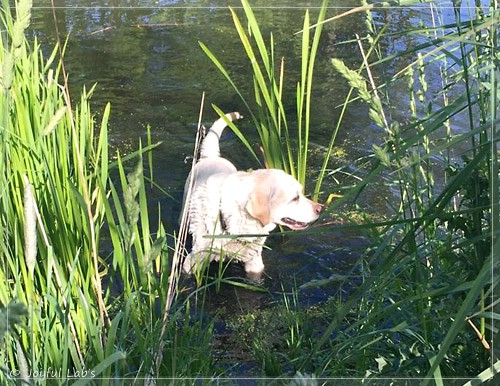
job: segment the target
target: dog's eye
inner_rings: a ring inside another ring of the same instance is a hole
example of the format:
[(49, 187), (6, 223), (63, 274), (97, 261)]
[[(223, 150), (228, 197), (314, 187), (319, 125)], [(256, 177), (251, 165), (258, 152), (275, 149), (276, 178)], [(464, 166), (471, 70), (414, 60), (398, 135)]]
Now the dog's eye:
[(298, 202), (300, 199), (300, 195), (297, 194), (291, 201), (292, 202)]

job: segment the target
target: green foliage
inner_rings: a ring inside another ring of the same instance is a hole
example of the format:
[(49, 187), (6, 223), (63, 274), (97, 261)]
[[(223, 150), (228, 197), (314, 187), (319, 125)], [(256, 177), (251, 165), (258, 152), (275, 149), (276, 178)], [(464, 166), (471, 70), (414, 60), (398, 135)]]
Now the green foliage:
[[(484, 319), (494, 304), (493, 289), (498, 283), (492, 274), (497, 264), (493, 258), (496, 245), (491, 239), (498, 236), (498, 213), (492, 204), (498, 202), (498, 167), (496, 148), (498, 133), (495, 128), (497, 117), (493, 105), (498, 106), (498, 98), (494, 91), (495, 75), (492, 70), (498, 41), (491, 29), (498, 19), (498, 11), (494, 6), (490, 15), (477, 12), (474, 22), (462, 22), (456, 8), (457, 24), (454, 32), (445, 31), (445, 27), (388, 33), (390, 26), (377, 27), (370, 12), (371, 6), (366, 5), (359, 10), (366, 11), (369, 35), (365, 40), (369, 45), (368, 55), (363, 52), (363, 41), (359, 41), (364, 60), (358, 71), (351, 70), (336, 58), (332, 64), (345, 78), (361, 100), (368, 104), (370, 118), (385, 134), (385, 141), (373, 145), (373, 166), (365, 178), (337, 203), (356, 197), (371, 183), (381, 179), (391, 184), (399, 195), (387, 199), (394, 213), (356, 269), (363, 267), (363, 283), (338, 310), (300, 370), (307, 370), (325, 349), (331, 352), (325, 359), (330, 365), (339, 357), (345, 363), (337, 363), (337, 371), (350, 366), (354, 369), (367, 369), (366, 376), (426, 376), (425, 384), (432, 379), (440, 385), (444, 376), (471, 375), (492, 363), (495, 354), (482, 346), (481, 337), (489, 341), (496, 329)], [(385, 35), (392, 39), (425, 35), (430, 41), (388, 57), (380, 56)], [(382, 73), (381, 67), (408, 56), (417, 58), (379, 87), (374, 83), (372, 73)], [(408, 115), (390, 111), (392, 87), (400, 86), (406, 80), (410, 106)], [(436, 73), (436, 66), (447, 86), (436, 93), (441, 99), (431, 99), (427, 79), (430, 73)], [(463, 111), (469, 126), (469, 133), (453, 133), (453, 122)], [(448, 170), (444, 182), (435, 183), (438, 168)], [(464, 162), (458, 163), (453, 156), (458, 144)], [(471, 314), (484, 316), (472, 318), (466, 325), (466, 317)], [(342, 336), (349, 342), (349, 348), (342, 346)], [(478, 40), (465, 40), (464, 36), (477, 36)], [(480, 337), (470, 326), (477, 324)], [(359, 352), (363, 352), (363, 363), (359, 363)], [(333, 333), (335, 341), (329, 340)]]
[[(21, 1), (16, 9), (17, 18), (13, 21), (8, 13), (2, 14), (2, 25), (8, 28), (11, 39), (3, 39), (1, 52), (4, 56), (1, 93), (2, 126), (0, 134), (2, 138), (1, 207), (1, 241), (3, 254), (1, 275), (0, 296), (1, 303), (16, 301), (26, 305), (29, 318), (21, 326), (18, 338), (10, 333), (5, 337), (1, 360), (13, 371), (20, 370), (24, 379), (28, 373), (52, 366), (65, 374), (91, 368), (106, 359), (103, 343), (107, 337), (103, 333), (105, 314), (99, 276), (101, 267), (95, 265), (98, 257), (97, 233), (103, 224), (103, 204), (98, 194), (100, 187), (107, 188), (107, 121), (109, 114), (109, 105), (103, 115), (99, 137), (94, 136), (94, 121), (87, 103), (93, 91), (82, 93), (79, 106), (72, 110), (57, 81), (60, 75), (61, 65), (51, 68), (56, 54), (56, 49), (46, 63), (41, 56), (36, 41), (33, 48), (29, 47), (24, 38), (24, 29), (28, 27), (31, 1)], [(91, 353), (92, 360), (84, 360)], [(3, 10), (8, 12), (9, 7), (4, 5)]]
[[(366, 103), (366, 111), (382, 140), (374, 145), (366, 175), (327, 210), (332, 211), (349, 201), (355, 203), (374, 183), (392, 188), (386, 204), (393, 210), (386, 216), (361, 213), (358, 221), (339, 228), (364, 231), (372, 245), (348, 273), (306, 283), (291, 295), (285, 294), (280, 305), (236, 317), (228, 324), (258, 365), (261, 376), (295, 376), (294, 383), (315, 382), (323, 377), (356, 377), (372, 383), (390, 377), (420, 377), (422, 384), (445, 384), (444, 377), (461, 375), (474, 384), (484, 383), (499, 371), (498, 351), (488, 345), (496, 331), (499, 318), (494, 290), (498, 286), (499, 220), (498, 142), (497, 117), (498, 10), (493, 2), (487, 13), (477, 9), (468, 21), (456, 11), (456, 25), (403, 31), (374, 22), (373, 5), (366, 4), (347, 12), (365, 12), (368, 36), (358, 39), (363, 61), (355, 71), (336, 58), (332, 63), (351, 87), (332, 135), (316, 191), (318, 195), (336, 134), (353, 99)], [(152, 218), (147, 186), (155, 186), (143, 172), (144, 164), (152, 170), (150, 152), (155, 148), (150, 139), (134, 153), (109, 161), (107, 128), (111, 106), (106, 107), (98, 124), (88, 104), (94, 89), (84, 90), (74, 107), (65, 87), (58, 83), (64, 76), (58, 48), (44, 61), (36, 42), (31, 47), (24, 38), (32, 2), (19, 0), (14, 19), (5, 0), (1, 10), (0, 150), (0, 297), (0, 382), (52, 383), (50, 379), (32, 377), (33, 372), (54, 369), (62, 382), (75, 373), (87, 375), (74, 383), (85, 384), (92, 378), (109, 385), (119, 378), (146, 382), (160, 376), (219, 376), (225, 372), (214, 359), (214, 321), (201, 318), (207, 287), (231, 284), (255, 291), (255, 286), (221, 278), (197, 277), (202, 287), (184, 297), (177, 270), (172, 270), (166, 233), (159, 216)], [(272, 37), (267, 45), (248, 2), (243, 2), (248, 31), (232, 9), (233, 19), (253, 71), (254, 96), (242, 97), (260, 134), (268, 166), (283, 167), (301, 179), (305, 178), (313, 72), (321, 30), (303, 18), (301, 77), (296, 90), (298, 126), (293, 135), (284, 105), (284, 73), (282, 62), (276, 61)], [(300, 304), (300, 289), (338, 285), (338, 293), (320, 306), (307, 307)], [(386, 39), (415, 38), (420, 43), (392, 56), (383, 53)], [(406, 91), (409, 109), (405, 112), (391, 110), (394, 86)], [(388, 78), (383, 69), (393, 62), (410, 64)], [(440, 90), (431, 90), (430, 74), (438, 74), (444, 82)], [(229, 82), (233, 82), (220, 62), (202, 45), (205, 51)], [(468, 123), (464, 131), (454, 131), (455, 119)], [(323, 226), (310, 232), (336, 232), (338, 227)], [(317, 21), (325, 19), (325, 1)]]
[[(343, 288), (352, 288), (347, 299), (331, 299), (319, 308), (299, 307), (286, 296), (282, 307), (248, 313), (231, 324), (260, 367), (263, 375), (307, 373), (322, 377), (358, 377), (375, 383), (382, 378), (421, 378), (422, 384), (446, 384), (446, 377), (471, 377), (469, 384), (480, 384), (493, 377), (498, 368), (498, 352), (491, 344), (499, 318), (494, 309), (499, 304), (493, 293), (498, 284), (499, 219), (497, 142), (499, 138), (497, 128), (498, 95), (495, 65), (498, 59), (498, 6), (492, 2), (489, 15), (477, 8), (470, 21), (463, 21), (457, 4), (455, 29), (449, 26), (421, 27), (414, 31), (393, 31), (391, 25), (375, 24), (372, 5), (365, 5), (347, 12), (366, 12), (368, 36), (358, 40), (363, 61), (358, 70), (351, 70), (341, 60), (333, 59), (332, 64), (351, 86), (341, 116), (355, 98), (367, 104), (367, 113), (376, 128), (385, 134), (380, 142), (374, 145), (371, 166), (366, 175), (328, 209), (332, 211), (349, 201), (355, 202), (373, 184), (383, 182), (396, 193), (387, 197), (387, 205), (394, 210), (381, 221), (350, 224), (339, 229), (364, 230), (372, 245), (347, 274), (305, 284), (302, 288), (322, 287), (337, 283)], [(415, 39), (421, 43), (389, 56), (383, 56), (385, 40), (398, 38)], [(406, 88), (409, 106), (408, 112), (393, 111), (386, 106), (401, 106), (401, 101), (393, 103), (393, 89)], [(393, 63), (411, 62), (395, 75), (383, 78), (384, 70)], [(431, 91), (428, 76), (440, 74), (444, 87)], [(468, 122), (468, 131), (456, 130), (456, 122)], [(352, 277), (359, 277), (360, 284), (353, 288)], [(385, 82), (378, 86), (373, 79), (381, 79)]]
[[(285, 57), (278, 62), (275, 56), (274, 40), (272, 33), (267, 44), (262, 34), (258, 22), (248, 1), (241, 0), (249, 28), (244, 27), (235, 10), (230, 8), (234, 24), (251, 67), (253, 79), (253, 95), (245, 97), (222, 64), (206, 45), (200, 42), (200, 46), (207, 55), (238, 94), (250, 115), (259, 135), (265, 167), (283, 169), (295, 177), (304, 185), (306, 178), (307, 162), (309, 155), (309, 140), (314, 69), (322, 30), (322, 26), (316, 27), (311, 38), (310, 12), (306, 11), (302, 28), (301, 59), (301, 78), (295, 82), (296, 122), (294, 131), (291, 127), (290, 114), (284, 107), (285, 89)], [(255, 153), (243, 134), (234, 126), (230, 126), (259, 162), (259, 158)], [(318, 24), (324, 20), (329, 0), (323, 0), (318, 17)], [(314, 198), (318, 196), (324, 174), (323, 169), (316, 183)], [(336, 130), (332, 136), (325, 159), (330, 158), (336, 133)], [(216, 108), (221, 117), (222, 112)]]
[[(7, 1), (2, 2), (1, 26), (0, 141), (0, 187), (0, 304), (9, 306), (0, 310), (1, 358), (0, 382), (50, 383), (74, 381), (78, 385), (100, 378), (100, 383), (111, 384), (114, 377), (150, 377), (159, 375), (214, 374), (208, 357), (211, 327), (186, 322), (180, 335), (178, 327), (188, 318), (189, 301), (179, 302), (176, 294), (166, 301), (170, 270), (165, 230), (159, 220), (157, 229), (151, 230), (145, 178), (143, 172), (143, 155), (155, 148), (148, 135), (147, 147), (111, 162), (108, 152), (108, 124), (110, 105), (106, 106), (99, 123), (89, 107), (93, 89), (83, 90), (77, 104), (72, 105), (65, 79), (63, 61), (55, 58), (64, 51), (56, 47), (48, 59), (44, 59), (36, 41), (30, 46), (23, 35), (29, 23), (31, 1), (23, 0), (16, 3), (14, 18)], [(158, 306), (163, 307), (168, 318), (165, 334), (160, 334), (164, 325)], [(155, 363), (163, 346), (168, 354), (168, 362)], [(199, 359), (181, 360), (181, 353), (186, 359), (196, 349)], [(137, 162), (126, 172), (130, 160)], [(174, 304), (177, 309), (165, 308), (166, 304)]]

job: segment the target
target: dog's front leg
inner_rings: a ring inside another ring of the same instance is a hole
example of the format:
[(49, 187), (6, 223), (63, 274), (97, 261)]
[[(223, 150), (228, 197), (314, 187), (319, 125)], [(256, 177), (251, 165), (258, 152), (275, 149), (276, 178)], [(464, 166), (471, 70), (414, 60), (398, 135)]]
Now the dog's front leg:
[(193, 268), (195, 267), (196, 263), (196, 257), (194, 257), (192, 252), (185, 257), (183, 264), (183, 269), (184, 273), (189, 274), (193, 273)]
[(252, 276), (255, 275), (259, 275), (263, 272), (264, 268), (264, 266), (262, 258), (260, 254), (253, 257), (253, 258), (249, 260), (244, 263), (245, 270), (247, 274)]

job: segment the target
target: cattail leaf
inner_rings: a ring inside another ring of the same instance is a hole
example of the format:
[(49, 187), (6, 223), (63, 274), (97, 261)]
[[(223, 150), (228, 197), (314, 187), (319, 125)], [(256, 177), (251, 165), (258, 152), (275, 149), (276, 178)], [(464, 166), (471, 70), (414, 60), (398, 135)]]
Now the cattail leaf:
[(25, 183), (24, 192), (24, 218), (25, 222), (24, 226), (25, 246), (25, 261), (29, 272), (32, 278), (36, 262), (37, 250), (36, 216), (36, 205), (32, 186), (25, 174), (23, 177)]

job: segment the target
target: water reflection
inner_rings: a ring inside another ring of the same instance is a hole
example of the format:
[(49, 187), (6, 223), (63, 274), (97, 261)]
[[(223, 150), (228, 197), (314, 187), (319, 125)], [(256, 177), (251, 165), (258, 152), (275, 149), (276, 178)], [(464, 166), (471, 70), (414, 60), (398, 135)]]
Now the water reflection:
[[(162, 2), (158, 5), (154, 2), (110, 1), (105, 3), (94, 1), (56, 1), (57, 28), (62, 38), (71, 35), (65, 60), (76, 91), (84, 84), (98, 83), (96, 102), (111, 100), (115, 116), (137, 114), (135, 121), (150, 122), (154, 127), (163, 122), (185, 126), (187, 122), (195, 122), (201, 92), (206, 91), (210, 102), (215, 103), (228, 110), (241, 107), (232, 90), (223, 80), (199, 48), (198, 41), (202, 41), (221, 56), (222, 61), (241, 84), (248, 84), (248, 68), (227, 8), (228, 2), (218, 1), (195, 1), (188, 3)], [(298, 69), (297, 62), (300, 51), (300, 36), (292, 34), (301, 29), (304, 10), (300, 7), (310, 2), (297, 2), (293, 8), (269, 8), (267, 1), (257, 1), (255, 11), (262, 25), (266, 36), (272, 29), (278, 50), (277, 57), (285, 56), (291, 84), (295, 84)], [(337, 40), (337, 30), (345, 37), (354, 25), (364, 28), (359, 15), (355, 23), (342, 22), (327, 29), (322, 52), (325, 60), (323, 68), (318, 70), (318, 78), (324, 79), (329, 91), (345, 83), (334, 81), (336, 76), (328, 63), (332, 53), (330, 48)], [(54, 19), (50, 7), (50, 1), (43, 0), (44, 6), (36, 7), (34, 13), (34, 28), (42, 41), (55, 43)], [(343, 94), (334, 92), (328, 101), (328, 111), (340, 100), (330, 99)], [(129, 133), (127, 126), (120, 126), (115, 132)], [(322, 123), (329, 118), (322, 112)], [(342, 56), (342, 47), (335, 56)], [(345, 51), (346, 57), (353, 56)], [(259, 4), (267, 7), (259, 9)]]
[[(150, 125), (155, 139), (165, 141), (165, 145), (158, 153), (160, 165), (179, 165), (174, 170), (158, 177), (164, 179), (165, 186), (181, 187), (185, 171), (182, 161), (192, 148), (201, 95), (204, 90), (207, 94), (206, 121), (210, 123), (215, 117), (208, 104), (214, 103), (226, 111), (242, 109), (241, 103), (234, 92), (199, 48), (198, 42), (202, 41), (214, 51), (232, 74), (238, 84), (251, 86), (249, 67), (233, 26), (227, 5), (239, 6), (239, 1), (197, 1), (187, 2), (161, 1), (85, 1), (68, 0), (55, 2), (57, 27), (62, 40), (69, 36), (65, 62), (70, 78), (74, 99), (83, 85), (98, 84), (92, 101), (98, 112), (109, 100), (112, 105), (111, 131), (113, 140), (123, 146), (130, 142), (135, 145), (138, 136), (144, 135), (146, 126)], [(354, 25), (362, 27), (361, 16), (357, 15), (355, 24), (347, 20), (328, 27), (325, 32), (317, 73), (319, 85), (314, 117), (318, 129), (312, 137), (322, 143), (323, 131), (330, 131), (338, 113), (336, 107), (341, 101), (347, 87), (334, 72), (329, 63), (332, 54), (350, 59), (352, 55), (345, 46), (334, 47), (339, 38), (345, 38)], [(285, 56), (291, 95), (298, 76), (298, 59), (300, 51), (300, 36), (294, 35), (303, 25), (304, 6), (311, 4), (307, 1), (296, 2), (293, 7), (280, 8), (278, 3), (273, 3), (276, 8), (269, 8), (267, 1), (255, 1), (255, 12), (262, 24), (265, 37), (272, 31), (276, 42), (278, 57)], [(33, 11), (33, 34), (37, 36), (45, 47), (54, 46), (56, 39), (54, 19), (49, 0), (43, 0)], [(248, 159), (248, 153), (236, 145), (236, 152), (227, 154), (241, 168), (257, 166)], [(246, 132), (255, 133), (248, 122), (244, 122)], [(295, 109), (293, 98), (289, 98), (289, 110)], [(230, 137), (227, 141), (233, 149), (236, 142)]]
[[(155, 153), (155, 178), (176, 200), (152, 193), (152, 202), (160, 200), (169, 229), (175, 229), (184, 179), (190, 166), (182, 162), (192, 151), (201, 94), (206, 91), (205, 123), (216, 119), (209, 106), (212, 102), (226, 111), (241, 111), (242, 105), (235, 93), (199, 48), (198, 42), (202, 41), (217, 55), (240, 86), (250, 95), (251, 81), (249, 67), (235, 31), (227, 5), (240, 6), (239, 0), (148, 1), (144, 0), (55, 0), (56, 9), (52, 12), (50, 0), (39, 0), (34, 8), (31, 33), (39, 39), (45, 52), (55, 45), (57, 30), (63, 42), (69, 36), (65, 59), (74, 100), (82, 87), (98, 83), (93, 99), (94, 109), (99, 112), (109, 100), (112, 105), (111, 136), (116, 146), (124, 149), (136, 147), (138, 138), (145, 136), (147, 124), (151, 126), (153, 139), (164, 143)], [(340, 109), (348, 90), (348, 85), (332, 68), (330, 61), (334, 57), (345, 60), (350, 68), (356, 68), (361, 61), (357, 45), (353, 40), (356, 35), (367, 35), (363, 14), (359, 13), (326, 25), (317, 61), (311, 141), (318, 154), (312, 154), (313, 168), (321, 161), (321, 150), (337, 121)], [(297, 271), (304, 281), (330, 274), (329, 267), (340, 269), (366, 246), (353, 235), (339, 233), (337, 241), (328, 235), (327, 240), (311, 239), (301, 242), (310, 246), (304, 250), (299, 249), (300, 236), (288, 244), (276, 243), (268, 255), (270, 276), (290, 282)], [(285, 57), (288, 80), (286, 91), (289, 96), (286, 108), (291, 111), (295, 110), (294, 87), (299, 75), (301, 36), (295, 34), (302, 26), (305, 7), (310, 7), (314, 18), (316, 1), (300, 0), (292, 4), (287, 0), (273, 1), (271, 8), (268, 0), (256, 0), (251, 2), (266, 37), (272, 30), (277, 49), (276, 57)], [(353, 103), (347, 111), (337, 142), (344, 155), (334, 158), (332, 167), (349, 166), (358, 158), (367, 154), (373, 142), (379, 142), (381, 133), (367, 118), (366, 106)], [(426, 8), (415, 7), (395, 12), (382, 12), (375, 14), (376, 22), (383, 24), (390, 18), (393, 30), (404, 30), (416, 23), (428, 23), (430, 18)], [(241, 169), (258, 166), (239, 142), (229, 133), (223, 139), (222, 152)], [(384, 56), (404, 49), (415, 43), (408, 36), (382, 42)], [(357, 0), (331, 1), (330, 16), (360, 4)], [(395, 67), (376, 68), (376, 76), (382, 80), (396, 71)], [(248, 122), (243, 121), (241, 127), (256, 145), (255, 132)], [(394, 115), (404, 117), (406, 109), (396, 106)], [(329, 182), (333, 191), (337, 186), (333, 178)], [(380, 202), (366, 201), (366, 205), (380, 205)], [(324, 244), (328, 246), (328, 251), (322, 250)], [(340, 247), (331, 248), (333, 242)]]

